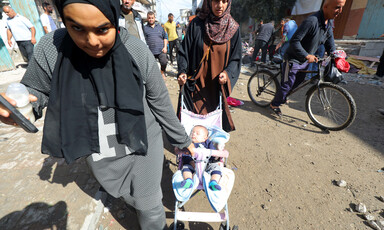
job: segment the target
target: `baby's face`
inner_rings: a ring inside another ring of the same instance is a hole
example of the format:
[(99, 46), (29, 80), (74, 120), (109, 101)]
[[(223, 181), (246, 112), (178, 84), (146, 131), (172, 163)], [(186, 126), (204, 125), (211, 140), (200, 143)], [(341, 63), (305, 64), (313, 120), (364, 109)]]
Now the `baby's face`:
[(193, 128), (191, 132), (191, 138), (193, 143), (198, 143), (205, 142), (207, 140), (208, 136), (208, 131), (203, 127), (202, 127), (197, 126)]

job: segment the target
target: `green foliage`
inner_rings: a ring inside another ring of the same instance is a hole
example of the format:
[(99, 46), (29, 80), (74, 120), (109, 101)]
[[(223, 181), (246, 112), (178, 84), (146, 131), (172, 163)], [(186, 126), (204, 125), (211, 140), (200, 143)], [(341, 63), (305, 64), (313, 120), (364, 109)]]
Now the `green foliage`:
[(236, 21), (240, 23), (245, 21), (248, 20), (249, 16), (248, 12), (245, 9), (245, 4), (241, 3), (244, 1), (240, 0), (234, 0), (236, 1), (232, 1), (231, 15), (233, 16)]
[(236, 20), (240, 22), (244, 21), (249, 17), (251, 17), (259, 20), (262, 19), (266, 22), (273, 20), (277, 21), (285, 17), (288, 9), (292, 8), (296, 1), (297, 0), (234, 0), (232, 3), (231, 13)]

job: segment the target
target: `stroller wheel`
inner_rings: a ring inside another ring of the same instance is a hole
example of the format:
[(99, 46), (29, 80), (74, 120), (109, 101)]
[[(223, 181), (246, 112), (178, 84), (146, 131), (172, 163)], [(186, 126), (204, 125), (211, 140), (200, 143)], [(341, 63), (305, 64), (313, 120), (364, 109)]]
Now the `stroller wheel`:
[[(176, 225), (176, 230), (183, 230), (185, 229), (185, 225), (184, 222), (180, 221), (178, 221)], [(174, 228), (174, 223), (172, 223), (169, 228), (169, 230), (173, 230)]]
[(225, 223), (221, 223), (220, 226), (219, 230), (227, 230), (227, 224)]
[[(225, 223), (221, 223), (220, 228), (220, 230), (227, 230), (227, 224)], [(239, 229), (237, 225), (235, 225), (231, 228), (228, 229), (232, 230), (238, 230)]]

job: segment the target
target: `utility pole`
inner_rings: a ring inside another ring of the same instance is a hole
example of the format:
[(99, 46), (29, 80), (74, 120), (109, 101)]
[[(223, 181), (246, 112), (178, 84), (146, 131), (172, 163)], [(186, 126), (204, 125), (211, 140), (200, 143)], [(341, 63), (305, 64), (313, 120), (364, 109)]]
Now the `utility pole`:
[(156, 0), (151, 0), (151, 2), (150, 7), (151, 11), (156, 13)]
[(157, 13), (156, 17), (161, 24), (162, 20), (161, 22), (162, 17), (161, 2), (160, 0), (156, 0), (156, 9), (159, 9), (156, 11)]
[(197, 6), (197, 0), (192, 0), (192, 13), (195, 14)]

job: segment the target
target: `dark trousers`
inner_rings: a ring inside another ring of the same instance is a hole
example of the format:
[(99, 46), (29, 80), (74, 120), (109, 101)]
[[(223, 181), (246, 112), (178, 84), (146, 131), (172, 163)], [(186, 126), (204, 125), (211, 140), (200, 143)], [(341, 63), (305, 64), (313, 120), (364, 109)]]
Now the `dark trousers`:
[(384, 49), (383, 52), (380, 58), (380, 61), (378, 66), (376, 75), (380, 77), (383, 77), (384, 75)]
[(34, 46), (31, 42), (32, 41), (16, 41), (16, 42), (23, 57), (24, 57), (27, 59), (27, 63), (28, 62), (32, 59)]
[(280, 54), (283, 59), (284, 57), (285, 52), (289, 46), (289, 42), (284, 42), (282, 46), (280, 48)]
[(271, 44), (273, 45), (268, 46), (268, 50), (269, 60), (271, 61), (272, 60), (275, 53), (276, 45)]
[(168, 229), (166, 225), (166, 218), (164, 208), (162, 204), (150, 210), (136, 210), (137, 215), (138, 219), (141, 229), (145, 230), (146, 229), (151, 229), (157, 230)]
[(157, 54), (159, 55), (154, 55), (155, 58), (158, 59), (161, 66), (161, 71), (165, 71), (166, 70), (166, 66), (168, 61), (167, 55), (166, 54), (162, 52), (163, 53)]
[(171, 63), (173, 63), (173, 50), (176, 46), (176, 55), (178, 51), (178, 41), (177, 39), (173, 41), (169, 41), (169, 50), (170, 48), (169, 52), (170, 58)]
[(261, 61), (265, 63), (266, 61), (267, 50), (268, 48), (267, 42), (266, 42), (262, 40), (258, 40), (258, 38), (255, 42), (254, 51), (252, 57), (252, 62), (255, 61), (257, 56), (260, 49), (262, 49), (262, 57)]
[(286, 98), (288, 94), (300, 84), (305, 79), (306, 73), (300, 72), (298, 71), (301, 70), (306, 70), (308, 67), (309, 63), (306, 62), (302, 64), (293, 63), (289, 63), (287, 60), (284, 64), (284, 68), (283, 69), (281, 83), (280, 87), (278, 87), (276, 94), (272, 102), (271, 103), (272, 106), (279, 106), (284, 103), (286, 102)]

